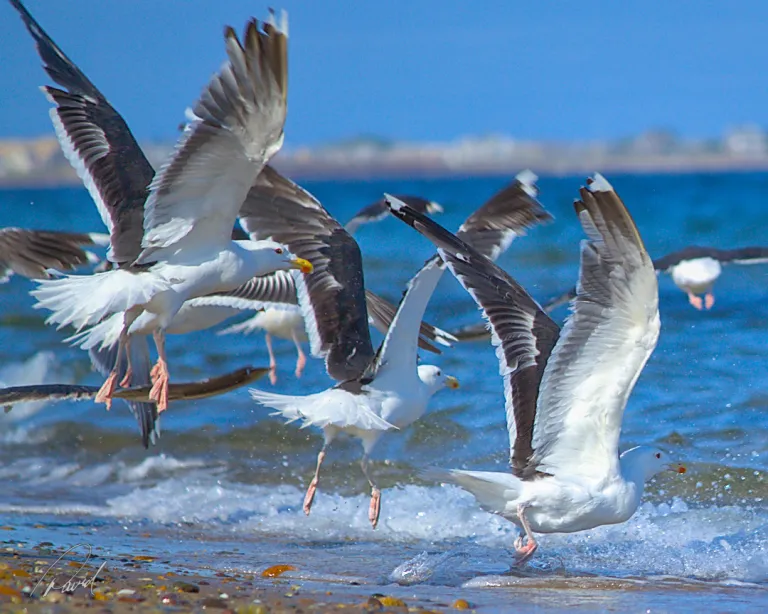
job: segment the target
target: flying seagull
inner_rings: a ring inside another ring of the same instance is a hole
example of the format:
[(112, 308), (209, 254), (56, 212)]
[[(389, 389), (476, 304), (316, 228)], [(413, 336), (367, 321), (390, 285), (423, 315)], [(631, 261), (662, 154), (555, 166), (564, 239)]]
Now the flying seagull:
[[(345, 228), (350, 234), (354, 234), (362, 225), (383, 220), (388, 216), (388, 210), (383, 198), (382, 198), (358, 211), (346, 224)], [(408, 195), (397, 195), (396, 197), (407, 204), (414, 209), (422, 213), (434, 214), (444, 212), (443, 207), (438, 203), (418, 196)]]
[[(152, 331), (159, 356), (151, 375), (154, 384), (150, 398), (157, 402), (158, 413), (166, 409), (169, 377), (165, 352), (165, 332), (186, 299), (235, 288), (254, 276), (294, 267), (308, 273), (312, 266), (274, 242), (231, 241), (231, 233), (239, 208), (261, 169), (282, 144), (287, 92), (287, 34), (272, 23), (252, 19), (246, 26), (242, 44), (232, 28), (224, 29), (228, 61), (209, 83), (192, 111), (188, 112), (190, 121), (173, 155), (151, 182), (143, 213), (142, 253), (129, 266), (86, 277), (67, 276), (63, 279), (41, 282), (33, 294), (38, 300), (37, 306), (53, 311), (48, 320), (61, 326), (72, 324), (79, 330), (96, 324), (112, 313), (126, 312), (117, 350), (117, 361), (95, 400), (109, 404), (121, 371), (123, 354), (128, 354), (128, 365), (120, 386), (129, 386), (132, 373), (130, 343), (131, 335)], [(141, 316), (146, 318), (138, 331), (134, 325)], [(92, 148), (103, 155), (98, 141)], [(107, 211), (110, 218), (118, 211)]]
[(457, 484), (472, 493), (485, 510), (501, 515), (523, 529), (515, 544), (519, 565), (529, 559), (538, 547), (533, 533), (573, 532), (626, 521), (639, 506), (645, 482), (662, 470), (686, 471), (660, 450), (642, 445), (618, 454), (622, 417), (629, 394), (656, 344), (660, 328), (656, 274), (636, 227), (625, 206), (606, 179), (598, 174), (588, 179), (574, 207), (588, 239), (581, 244), (581, 270), (572, 312), (562, 331), (519, 284), (496, 265), (436, 223), (394, 199), (387, 199), (392, 213), (432, 240), (451, 271), (476, 301), (490, 325), (503, 380), (510, 447), (511, 473), (455, 470), (432, 470), (431, 476)]
[[(375, 528), (379, 518), (381, 493), (367, 469), (370, 452), (385, 430), (405, 427), (423, 414), (430, 398), (443, 387), (455, 388), (459, 383), (436, 366), (416, 364), (420, 325), (429, 297), (420, 292), (420, 278), (413, 279), (379, 351), (374, 351), (370, 336), (361, 253), (358, 244), (313, 196), (283, 176), (267, 167), (244, 203), (241, 222), (247, 232), (258, 232), (284, 244), (295, 253), (313, 263), (314, 271), (305, 277), (294, 275), (296, 293), (314, 356), (325, 359), (327, 373), (339, 384), (322, 392), (305, 396), (291, 396), (251, 390), (251, 395), (258, 403), (275, 409), (290, 421), (301, 420), (304, 426), (314, 425), (323, 430), (324, 444), (318, 455), (316, 470), (304, 500), (304, 512), (309, 513), (319, 481), (319, 473), (327, 448), (340, 432), (345, 432), (362, 439), (364, 453), (360, 466), (371, 487), (370, 521)], [(253, 214), (246, 213), (250, 203)]]
[(36, 230), (9, 227), (0, 229), (0, 283), (7, 282), (14, 273), (31, 279), (48, 279), (52, 276), (49, 270), (68, 271), (85, 264), (95, 264), (99, 260), (97, 256), (83, 249), (83, 246), (102, 245), (108, 244), (108, 237), (100, 233), (76, 233), (42, 230)]
[[(724, 250), (709, 247), (689, 246), (679, 251), (674, 252), (654, 261), (655, 270), (668, 273), (677, 287), (687, 294), (690, 304), (700, 311), (704, 306), (708, 311), (714, 305), (715, 299), (712, 290), (714, 283), (720, 275), (724, 264), (758, 264), (768, 262), (768, 247), (748, 247)], [(704, 301), (699, 295), (705, 294)]]
[[(722, 265), (731, 263), (745, 265), (768, 263), (768, 248), (755, 246), (724, 250), (710, 247), (690, 246), (681, 250), (671, 253), (653, 261), (655, 271), (669, 274), (676, 286), (688, 296), (689, 303), (698, 310), (711, 309), (715, 302), (714, 294), (712, 288), (722, 271)], [(577, 291), (573, 288), (550, 301), (544, 307), (548, 313), (557, 307), (571, 300)], [(701, 294), (705, 295), (702, 300)]]

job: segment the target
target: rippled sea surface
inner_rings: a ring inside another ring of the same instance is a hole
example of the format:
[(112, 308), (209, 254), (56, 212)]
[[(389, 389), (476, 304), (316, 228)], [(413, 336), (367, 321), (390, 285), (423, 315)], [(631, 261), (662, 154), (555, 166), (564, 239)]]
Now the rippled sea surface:
[[(163, 437), (147, 452), (141, 447), (135, 421), (119, 401), (110, 412), (89, 402), (20, 406), (0, 416), (0, 524), (16, 528), (13, 540), (89, 541), (109, 555), (134, 548), (198, 569), (257, 570), (276, 563), (293, 563), (307, 583), (356, 582), (416, 596), (457, 591), (486, 611), (556, 609), (674, 610), (765, 611), (768, 603), (768, 265), (728, 266), (715, 287), (717, 302), (710, 312), (696, 312), (667, 276), (660, 277), (661, 338), (628, 403), (621, 446), (660, 445), (689, 466), (688, 474), (664, 476), (651, 484), (640, 509), (627, 523), (576, 534), (541, 536), (541, 547), (526, 575), (502, 576), (511, 561), (512, 525), (480, 510), (468, 493), (419, 480), (417, 470), (428, 465), (502, 470), (508, 457), (502, 388), (495, 356), (488, 342), (462, 344), (438, 357), (425, 356), (462, 381), (460, 390), (439, 392), (425, 417), (404, 432), (386, 435), (374, 453), (372, 469), (384, 489), (380, 525), (374, 532), (367, 523), (368, 489), (358, 465), (361, 450), (357, 441), (337, 440), (330, 449), (312, 515), (305, 517), (300, 506), (322, 439), (316, 431), (288, 426), (251, 402), (245, 389), (209, 400), (172, 405), (162, 419)], [(692, 244), (726, 247), (768, 243), (768, 174), (709, 174), (705, 175), (609, 177), (631, 210), (652, 257)], [(44, 382), (100, 383), (84, 352), (61, 343), (67, 333), (44, 326), (42, 313), (32, 309), (28, 280), (15, 278), (0, 288), (0, 383), (5, 386)], [(581, 231), (570, 205), (584, 177), (540, 179), (541, 200), (557, 220), (516, 241), (499, 262), (537, 298), (544, 301), (576, 282)], [(439, 221), (451, 229), (507, 182), (504, 178), (403, 181), (309, 182), (305, 184), (342, 223), (384, 191), (421, 194), (445, 205)], [(393, 218), (358, 231), (368, 287), (394, 300), (431, 251), (427, 241)], [(0, 190), (0, 225), (101, 232), (101, 223), (88, 194), (82, 189)], [(189, 381), (268, 361), (263, 336), (219, 336), (214, 330), (168, 339), (172, 378)], [(478, 319), (475, 305), (451, 276), (446, 274), (428, 310), (428, 320), (446, 329)], [(275, 340), (280, 379), (274, 391), (301, 394), (322, 390), (330, 384), (321, 362), (312, 360), (300, 381), (293, 376), (293, 343)], [(566, 307), (553, 315), (564, 320)]]

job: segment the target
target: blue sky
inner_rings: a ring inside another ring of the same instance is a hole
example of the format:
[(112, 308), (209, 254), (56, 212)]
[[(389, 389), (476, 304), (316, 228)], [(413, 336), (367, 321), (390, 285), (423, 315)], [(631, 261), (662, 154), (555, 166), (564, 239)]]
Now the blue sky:
[[(469, 134), (503, 133), (521, 138), (566, 140), (621, 137), (654, 127), (668, 127), (690, 137), (717, 136), (725, 127), (752, 122), (768, 127), (768, 3), (763, 0), (706, 1), (702, 0), (646, 1), (548, 0), (477, 2), (450, 0), (338, 1), (286, 0), (290, 21), (289, 116), (285, 141), (290, 145), (313, 144), (368, 134), (398, 139), (443, 141)], [(123, 114), (139, 139), (172, 139), (185, 111), (223, 60), (222, 28), (231, 23), (239, 32), (249, 16), (265, 17), (269, 3), (258, 0), (27, 0), (27, 7), (52, 37)], [(46, 103), (36, 86), (48, 82), (27, 32), (9, 4), (0, 1), (0, 136), (29, 136), (51, 133)]]

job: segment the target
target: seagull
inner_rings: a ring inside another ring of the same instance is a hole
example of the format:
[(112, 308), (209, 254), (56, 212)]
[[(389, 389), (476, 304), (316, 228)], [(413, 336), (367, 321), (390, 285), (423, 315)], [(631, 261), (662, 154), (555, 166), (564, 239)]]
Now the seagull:
[(605, 178), (598, 174), (587, 180), (574, 207), (588, 239), (581, 243), (581, 270), (576, 295), (563, 331), (515, 280), (487, 258), (425, 216), (392, 198), (387, 199), (391, 212), (434, 242), (441, 257), (478, 305), (490, 326), (503, 380), (512, 473), (457, 470), (433, 470), (429, 475), (469, 490), (485, 510), (499, 514), (523, 530), (515, 544), (520, 566), (538, 549), (534, 533), (576, 532), (628, 520), (639, 506), (645, 482), (664, 469), (682, 473), (686, 470), (658, 449), (642, 445), (618, 454), (622, 417), (629, 394), (656, 345), (660, 328), (657, 281), (653, 266), (634, 223), (622, 201)]
[[(142, 252), (129, 266), (86, 277), (69, 276), (59, 280), (43, 281), (32, 294), (38, 299), (37, 307), (53, 311), (48, 320), (61, 326), (72, 324), (79, 330), (97, 323), (112, 313), (125, 312), (115, 364), (95, 400), (109, 404), (121, 370), (123, 353), (128, 355), (128, 367), (119, 385), (129, 386), (132, 374), (130, 336), (152, 330), (159, 358), (151, 373), (154, 384), (150, 398), (156, 402), (158, 413), (166, 409), (169, 377), (165, 352), (165, 331), (188, 298), (234, 289), (254, 276), (291, 268), (311, 272), (311, 263), (296, 257), (276, 242), (231, 241), (231, 233), (240, 206), (262, 168), (282, 144), (286, 104), (287, 66), (285, 19), (281, 30), (272, 23), (252, 19), (246, 26), (242, 44), (231, 27), (224, 29), (228, 61), (209, 83), (195, 107), (188, 114), (190, 121), (172, 157), (152, 180), (143, 210)], [(85, 157), (109, 154), (102, 133)], [(113, 213), (119, 222), (119, 209), (110, 211), (104, 207), (111, 224)], [(140, 331), (132, 326), (142, 316), (150, 321), (142, 322)]]
[[(383, 220), (388, 216), (388, 210), (383, 198), (382, 198), (358, 211), (345, 225), (345, 230), (353, 235), (362, 225)], [(438, 203), (418, 196), (408, 195), (396, 195), (397, 198), (419, 212), (431, 214), (442, 213), (445, 209)]]
[[(677, 287), (687, 294), (689, 303), (698, 310), (711, 309), (715, 303), (715, 299), (712, 288), (722, 271), (722, 265), (734, 263), (745, 265), (768, 263), (768, 248), (755, 246), (726, 250), (709, 247), (689, 246), (681, 250), (671, 253), (653, 261), (654, 270), (669, 274)], [(574, 287), (567, 292), (547, 302), (544, 308), (548, 313), (557, 307), (569, 301), (575, 296), (576, 291)], [(704, 294), (704, 299), (698, 296)]]
[[(314, 356), (325, 359), (327, 373), (339, 384), (321, 392), (304, 396), (281, 395), (253, 389), (250, 396), (260, 404), (272, 408), (290, 421), (301, 420), (304, 426), (315, 426), (323, 429), (324, 443), (318, 455), (316, 469), (305, 496), (303, 510), (309, 515), (319, 480), (319, 473), (329, 445), (342, 431), (359, 438), (363, 444), (362, 470), (371, 488), (369, 519), (374, 528), (380, 515), (381, 492), (368, 471), (369, 455), (386, 430), (404, 428), (423, 414), (431, 397), (441, 389), (458, 387), (458, 381), (433, 365), (416, 365), (420, 325), (429, 297), (420, 292), (421, 277), (412, 280), (379, 351), (374, 353), (369, 327), (361, 253), (356, 242), (310, 193), (268, 167), (262, 174), (243, 206), (241, 221), (246, 232), (258, 231), (285, 245), (295, 253), (313, 263), (314, 271), (305, 277), (294, 275), (296, 293)], [(250, 203), (252, 215), (245, 213)]]
[(49, 270), (68, 271), (85, 264), (96, 264), (99, 260), (98, 256), (82, 248), (82, 246), (107, 245), (109, 238), (102, 233), (77, 233), (42, 230), (34, 230), (11, 227), (0, 229), (0, 283), (6, 283), (14, 273), (32, 279), (49, 279), (53, 276)]
[[(722, 272), (722, 265), (731, 263), (740, 264), (756, 264), (768, 262), (768, 247), (746, 247), (729, 250), (723, 250), (709, 247), (690, 246), (678, 251), (674, 252), (654, 261), (655, 270), (668, 273), (677, 287), (687, 294), (689, 303), (698, 310), (711, 309), (715, 302), (715, 298), (712, 289), (713, 285)], [(705, 294), (703, 301), (699, 295)]]

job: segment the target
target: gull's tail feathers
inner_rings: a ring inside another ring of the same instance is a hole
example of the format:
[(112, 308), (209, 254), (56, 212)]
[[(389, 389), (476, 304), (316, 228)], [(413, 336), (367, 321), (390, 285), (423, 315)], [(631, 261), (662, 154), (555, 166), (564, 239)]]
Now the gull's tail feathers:
[(124, 314), (120, 312), (112, 315), (93, 326), (76, 333), (65, 339), (65, 342), (71, 344), (84, 350), (99, 349), (107, 349), (116, 347), (124, 322)]
[(110, 314), (125, 311), (133, 307), (146, 304), (158, 293), (171, 288), (171, 282), (147, 273), (136, 273), (120, 269), (84, 276), (69, 275), (59, 279), (38, 281), (38, 288), (30, 293), (37, 299), (35, 309), (49, 309), (52, 313), (45, 323), (56, 323), (60, 329), (67, 325), (72, 325), (79, 331), (88, 326), (93, 326)]
[(368, 408), (357, 402), (356, 396), (342, 390), (334, 389), (315, 394), (304, 396), (281, 395), (251, 388), (250, 395), (257, 403), (276, 410), (272, 415), (281, 415), (289, 422), (302, 421), (301, 428), (312, 426), (323, 428), (330, 426), (342, 429), (351, 427), (363, 430), (386, 430), (398, 428), (381, 418)]
[[(145, 448), (149, 448), (149, 443), (155, 444), (160, 435), (160, 424), (156, 404), (148, 402), (126, 401), (140, 428), (142, 444)], [(132, 387), (148, 386), (150, 382), (150, 372), (152, 363), (146, 336), (138, 335), (131, 338), (130, 355), (132, 371), (131, 382)], [(103, 345), (99, 347), (90, 347), (89, 356), (95, 369), (105, 376), (111, 371), (117, 361), (117, 343), (109, 345)], [(118, 375), (119, 381), (124, 377), (127, 364), (124, 360), (122, 371)]]
[(428, 468), (421, 472), (420, 476), (427, 479), (449, 483), (459, 486), (473, 495), (483, 509), (490, 512), (504, 515), (510, 502), (514, 501), (519, 497), (522, 486), (522, 481), (510, 473), (470, 471), (451, 469)]

